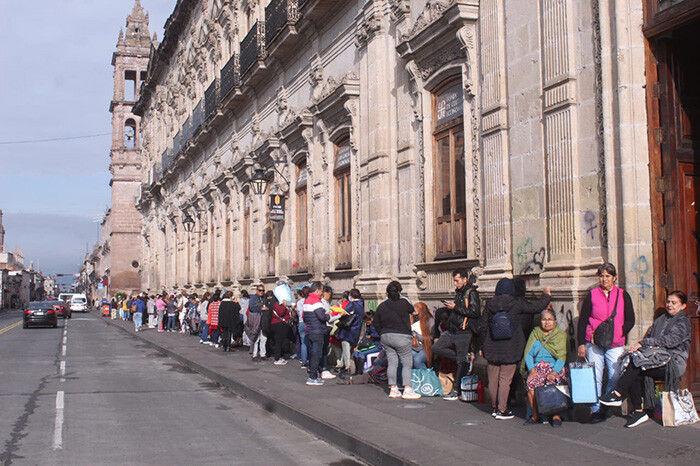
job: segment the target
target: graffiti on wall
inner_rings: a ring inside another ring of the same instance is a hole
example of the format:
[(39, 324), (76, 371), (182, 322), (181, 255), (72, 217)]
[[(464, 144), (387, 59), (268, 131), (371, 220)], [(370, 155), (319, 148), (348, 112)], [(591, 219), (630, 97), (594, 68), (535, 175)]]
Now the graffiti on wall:
[(540, 273), (543, 269), (546, 255), (546, 251), (544, 247), (538, 249), (534, 247), (532, 239), (528, 237), (516, 248), (516, 261), (520, 269), (520, 274), (533, 274)]
[(648, 282), (648, 278), (650, 267), (647, 259), (645, 255), (641, 255), (632, 263), (632, 269), (634, 276), (634, 282), (629, 284), (627, 287), (639, 289), (642, 299), (646, 299), (646, 291), (652, 289), (652, 285)]

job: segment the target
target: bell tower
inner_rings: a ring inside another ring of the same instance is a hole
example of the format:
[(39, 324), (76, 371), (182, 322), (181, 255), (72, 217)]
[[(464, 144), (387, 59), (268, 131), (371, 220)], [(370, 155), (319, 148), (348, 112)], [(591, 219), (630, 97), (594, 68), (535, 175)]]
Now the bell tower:
[(112, 57), (112, 64), (114, 68), (114, 91), (109, 110), (112, 114), (113, 137), (110, 154), (111, 190), (111, 230), (107, 239), (111, 253), (109, 288), (111, 294), (121, 291), (129, 293), (140, 289), (141, 284), (140, 275), (142, 247), (141, 242), (141, 215), (135, 205), (140, 194), (141, 180), (141, 141), (139, 129), (140, 118), (132, 113), (132, 108), (139, 97), (140, 84), (145, 80), (152, 41), (148, 29), (149, 19), (139, 1), (135, 0), (133, 10), (126, 20), (126, 34), (122, 29), (119, 34), (116, 49)]

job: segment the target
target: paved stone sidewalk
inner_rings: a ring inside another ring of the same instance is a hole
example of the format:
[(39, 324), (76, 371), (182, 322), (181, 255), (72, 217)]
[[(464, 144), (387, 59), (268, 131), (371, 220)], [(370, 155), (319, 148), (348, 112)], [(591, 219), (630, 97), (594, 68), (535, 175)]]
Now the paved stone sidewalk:
[(652, 420), (634, 429), (625, 429), (623, 418), (614, 417), (602, 424), (590, 425), (567, 422), (558, 430), (547, 425), (523, 426), (523, 416), (507, 421), (492, 420), (489, 406), (455, 401), (450, 402), (437, 398), (426, 398), (416, 401), (393, 400), (377, 385), (337, 385), (333, 379), (320, 387), (305, 386), (306, 373), (295, 359), (284, 366), (275, 366), (272, 361), (253, 363), (246, 350), (227, 353), (199, 343), (199, 338), (173, 333), (159, 333), (154, 330), (134, 332), (131, 322), (113, 321), (91, 314), (157, 348), (179, 362), (261, 405), (265, 409), (300, 426), (371, 464), (526, 464), (557, 463), (632, 464), (683, 464), (694, 463), (700, 455), (700, 425), (667, 429)]

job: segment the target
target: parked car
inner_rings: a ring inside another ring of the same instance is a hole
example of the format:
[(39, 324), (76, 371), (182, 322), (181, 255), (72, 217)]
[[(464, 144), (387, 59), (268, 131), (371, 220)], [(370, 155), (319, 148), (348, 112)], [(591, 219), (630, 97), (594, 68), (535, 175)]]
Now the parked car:
[(27, 328), (31, 325), (49, 325), (55, 328), (57, 327), (57, 314), (53, 302), (47, 301), (38, 301), (36, 302), (30, 302), (24, 312), (23, 319), (23, 328)]
[(72, 312), (70, 308), (70, 304), (66, 301), (52, 300), (50, 301), (53, 305), (58, 317), (67, 318), (72, 318)]
[(88, 305), (86, 296), (83, 294), (76, 294), (71, 297), (70, 302), (70, 310), (77, 312), (87, 312), (87, 305)]

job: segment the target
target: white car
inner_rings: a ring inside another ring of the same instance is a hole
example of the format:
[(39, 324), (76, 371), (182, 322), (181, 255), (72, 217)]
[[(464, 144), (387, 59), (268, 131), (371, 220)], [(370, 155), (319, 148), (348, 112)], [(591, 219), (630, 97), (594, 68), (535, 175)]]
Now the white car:
[(87, 312), (87, 299), (85, 295), (76, 294), (72, 297), (70, 303), (70, 308), (72, 312)]

